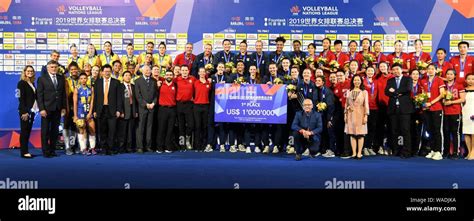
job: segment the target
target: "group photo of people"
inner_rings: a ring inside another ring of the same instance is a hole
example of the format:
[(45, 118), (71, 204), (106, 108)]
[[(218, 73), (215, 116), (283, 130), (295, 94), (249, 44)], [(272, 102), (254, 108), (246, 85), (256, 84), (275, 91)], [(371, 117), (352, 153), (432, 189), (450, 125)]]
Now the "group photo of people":
[[(204, 44), (202, 53), (194, 55), (192, 42), (185, 45), (185, 51), (172, 58), (165, 43), (148, 42), (143, 52), (134, 51), (134, 44), (128, 44), (124, 56), (114, 53), (111, 41), (105, 42), (99, 52), (96, 45), (89, 44), (83, 55), (74, 44), (70, 46), (68, 62), (60, 65), (61, 52), (53, 50), (50, 54), (50, 60), (39, 71), (28, 65), (23, 68), (17, 87), (19, 91), (18, 108), (21, 129), (20, 140), (21, 158), (35, 158), (29, 151), (28, 143), (34, 121), (41, 121), (41, 145), (43, 158), (58, 157), (58, 139), (63, 139), (65, 155), (80, 154), (84, 156), (151, 153), (164, 154), (176, 151), (219, 152), (258, 154), (292, 154), (296, 160), (321, 157), (327, 158), (358, 159), (379, 155), (407, 158), (418, 156), (435, 160), (450, 159), (474, 160), (474, 57), (468, 55), (469, 43), (465, 41), (458, 42), (459, 54), (449, 57), (445, 48), (437, 48), (434, 57), (423, 51), (423, 40), (415, 40), (414, 52), (403, 52), (403, 41), (394, 41), (394, 53), (384, 53), (382, 42), (365, 38), (360, 41), (349, 41), (349, 52), (342, 52), (343, 41), (326, 38), (322, 40), (323, 51), (316, 51), (316, 44), (310, 43), (303, 52), (301, 40), (292, 41), (292, 51), (283, 51), (286, 39), (278, 36), (275, 40), (277, 49), (269, 53), (263, 51), (263, 41), (257, 40), (254, 52), (247, 51), (247, 40), (238, 41), (238, 51), (231, 51), (232, 41), (225, 38), (222, 42), (223, 50), (213, 54), (213, 44)], [(235, 84), (285, 84), (287, 95), (287, 124), (229, 123), (215, 121), (215, 86), (222, 83)]]

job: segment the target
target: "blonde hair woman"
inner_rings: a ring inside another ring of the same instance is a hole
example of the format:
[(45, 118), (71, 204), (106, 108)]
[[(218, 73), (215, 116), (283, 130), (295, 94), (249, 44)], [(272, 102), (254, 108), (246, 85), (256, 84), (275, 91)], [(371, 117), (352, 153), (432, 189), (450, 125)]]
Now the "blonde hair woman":
[(26, 65), (21, 74), (20, 80), (17, 85), (19, 104), (18, 109), (20, 117), (20, 123), (21, 131), (20, 136), (20, 140), (21, 158), (33, 158), (33, 155), (30, 154), (28, 150), (28, 143), (34, 119), (35, 114), (38, 110), (36, 99), (36, 89), (34, 84), (35, 78), (35, 69), (30, 65)]

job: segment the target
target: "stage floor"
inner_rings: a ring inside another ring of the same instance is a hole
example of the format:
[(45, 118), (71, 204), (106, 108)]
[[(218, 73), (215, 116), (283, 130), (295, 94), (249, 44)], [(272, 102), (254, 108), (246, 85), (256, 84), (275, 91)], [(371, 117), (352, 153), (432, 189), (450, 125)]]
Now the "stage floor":
[[(33, 159), (24, 159), (20, 158), (19, 150), (0, 150), (0, 181), (11, 180), (37, 180), (39, 189), (48, 188), (117, 188), (218, 188), (230, 189), (267, 188), (326, 188), (331, 186), (340, 187), (342, 183), (349, 189), (352, 181), (352, 187), (377, 188), (443, 188), (447, 189), (458, 188), (474, 188), (474, 162), (465, 160), (449, 160), (435, 161), (420, 157), (405, 159), (394, 157), (380, 156), (366, 157), (361, 160), (345, 160), (338, 158), (327, 159), (320, 157), (313, 159), (304, 157), (302, 161), (295, 161), (293, 155), (275, 154), (218, 153), (176, 152), (169, 154), (146, 153), (142, 154), (124, 154), (112, 156), (84, 156), (80, 155), (66, 156), (63, 151), (58, 151), (59, 157), (48, 159), (38, 156)], [(32, 150), (33, 154), (40, 155), (40, 150)]]

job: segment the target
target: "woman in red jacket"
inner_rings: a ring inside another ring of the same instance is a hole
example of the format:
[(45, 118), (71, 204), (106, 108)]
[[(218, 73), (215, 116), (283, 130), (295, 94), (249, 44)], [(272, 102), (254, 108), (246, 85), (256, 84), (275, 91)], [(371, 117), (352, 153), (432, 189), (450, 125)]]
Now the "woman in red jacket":
[(403, 68), (402, 69), (403, 74), (407, 75), (410, 68), (410, 59), (409, 55), (403, 52), (403, 44), (401, 40), (397, 40), (396, 42), (395, 40), (394, 47), (395, 51), (392, 53), (388, 55), (387, 59), (391, 66), (395, 63), (399, 63), (401, 62)]

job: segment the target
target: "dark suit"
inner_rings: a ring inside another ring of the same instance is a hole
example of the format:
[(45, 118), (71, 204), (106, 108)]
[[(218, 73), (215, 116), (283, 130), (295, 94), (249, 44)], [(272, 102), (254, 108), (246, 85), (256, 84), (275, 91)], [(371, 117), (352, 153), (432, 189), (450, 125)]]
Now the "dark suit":
[(100, 78), (95, 82), (94, 89), (94, 113), (96, 113), (99, 121), (100, 127), (100, 139), (101, 147), (105, 149), (107, 155), (109, 154), (114, 143), (117, 119), (116, 112), (123, 113), (123, 90), (121, 84), (118, 80), (109, 77), (108, 103), (106, 106), (104, 103), (104, 78)]
[[(309, 145), (310, 153), (312, 155), (316, 154), (319, 150), (320, 140), (321, 140), (320, 135), (323, 129), (322, 119), (320, 113), (313, 110), (309, 114), (302, 111), (297, 112), (293, 121), (292, 126), (293, 133), (295, 142), (296, 153), (300, 155), (302, 154), (307, 145)], [(301, 130), (309, 130), (313, 132), (313, 135), (308, 139), (304, 138), (304, 137), (299, 131)]]
[(60, 75), (56, 75), (57, 82), (57, 86), (54, 85), (52, 79), (48, 73), (47, 73), (38, 78), (37, 85), (37, 99), (38, 107), (40, 111), (44, 110), (48, 113), (46, 117), (42, 117), (41, 122), (41, 139), (43, 154), (46, 157), (50, 156), (55, 154), (55, 150), (59, 131), (59, 127), (61, 115), (61, 110), (66, 108), (66, 102), (65, 81), (64, 77)]
[[(392, 150), (397, 155), (399, 153), (405, 156), (410, 154), (411, 145), (410, 124), (410, 116), (414, 111), (413, 102), (411, 97), (412, 85), (412, 81), (410, 77), (401, 76), (400, 82), (398, 88), (395, 77), (388, 80), (385, 90), (385, 94), (389, 97), (389, 102), (387, 110), (390, 119), (391, 127), (391, 135), (393, 136), (391, 140), (391, 146)], [(399, 150), (398, 145), (400, 134), (403, 138), (403, 146), (401, 150)], [(395, 91), (393, 92), (389, 91), (392, 87)]]
[(23, 155), (28, 153), (28, 143), (34, 119), (35, 113), (31, 111), (32, 108), (36, 99), (36, 93), (26, 81), (20, 80), (17, 85), (17, 88), (19, 91), (20, 96), (18, 97), (19, 101), (18, 110), (20, 116), (28, 113), (29, 117), (27, 121), (20, 120), (21, 131), (20, 136), (20, 144), (21, 154)]
[(133, 142), (133, 138), (135, 133), (136, 113), (138, 113), (138, 103), (134, 94), (135, 86), (130, 83), (127, 87), (125, 84), (121, 84), (121, 89), (123, 97), (123, 118), (120, 118), (118, 122), (118, 135), (117, 139), (120, 150), (123, 151), (127, 149), (130, 150), (132, 146)]
[[(139, 116), (139, 120), (137, 132), (137, 148), (140, 149), (146, 148), (147, 149), (151, 149), (152, 141), (151, 139), (154, 114), (154, 110), (156, 110), (158, 105), (157, 100), (158, 92), (157, 83), (155, 79), (149, 76), (149, 83), (147, 83), (144, 75), (135, 81), (135, 96), (139, 105), (138, 110)], [(147, 103), (155, 103), (155, 106), (153, 110), (149, 110), (146, 106)], [(145, 142), (144, 146), (143, 140), (143, 136), (146, 129)]]

